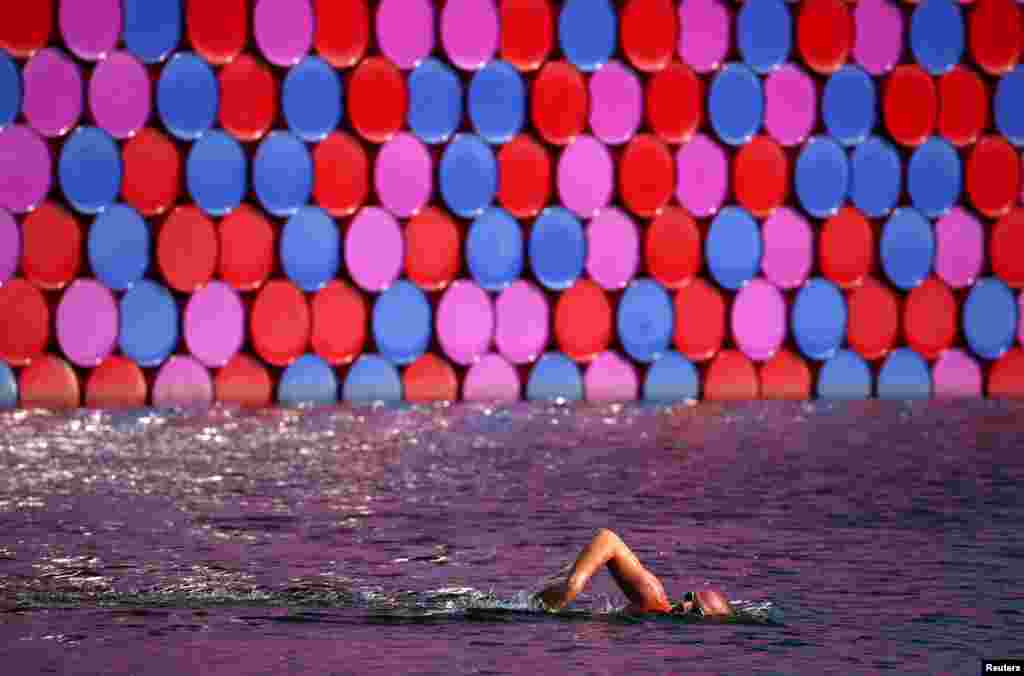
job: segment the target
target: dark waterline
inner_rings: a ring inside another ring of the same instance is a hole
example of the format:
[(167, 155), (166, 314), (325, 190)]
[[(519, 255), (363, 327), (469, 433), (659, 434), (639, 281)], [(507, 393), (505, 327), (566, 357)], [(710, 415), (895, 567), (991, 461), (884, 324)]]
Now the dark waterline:
[[(1024, 510), (1019, 494), (1024, 468), (1020, 403), (986, 401), (898, 403), (873, 401), (679, 406), (472, 406), (119, 412), (7, 412), (0, 415), (0, 654), (19, 673), (275, 674), (286, 673), (667, 673), (917, 672), (978, 673), (978, 658), (1019, 655), (1024, 625)], [(718, 588), (751, 612), (749, 622), (725, 624), (627, 618), (612, 612), (625, 601), (604, 572), (575, 606), (585, 612), (562, 617), (528, 611), (528, 594), (573, 557), (598, 526), (616, 529), (676, 596), (689, 589)]]

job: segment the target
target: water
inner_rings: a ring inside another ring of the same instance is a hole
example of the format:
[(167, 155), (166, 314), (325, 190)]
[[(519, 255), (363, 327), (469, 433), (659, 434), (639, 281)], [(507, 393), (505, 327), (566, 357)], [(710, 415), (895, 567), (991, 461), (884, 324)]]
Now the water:
[[(253, 674), (724, 673), (977, 673), (979, 657), (1020, 656), (1024, 622), (1024, 460), (1020, 404), (988, 401), (899, 403), (875, 401), (678, 406), (471, 406), (117, 412), (6, 412), (0, 415), (0, 658), (20, 673)], [(586, 612), (560, 616), (529, 611), (528, 595), (575, 556), (597, 527), (616, 529), (675, 597), (690, 589), (718, 588), (747, 610), (744, 623), (694, 622), (662, 617), (629, 618), (613, 612), (626, 601), (603, 571), (573, 607)]]

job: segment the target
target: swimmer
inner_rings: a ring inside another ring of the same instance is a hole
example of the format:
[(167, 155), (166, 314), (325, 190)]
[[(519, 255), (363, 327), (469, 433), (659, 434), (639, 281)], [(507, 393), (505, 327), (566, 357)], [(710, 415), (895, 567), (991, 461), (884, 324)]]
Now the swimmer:
[(719, 592), (710, 590), (685, 593), (682, 600), (674, 603), (670, 601), (660, 580), (642, 565), (636, 556), (615, 532), (602, 528), (582, 551), (564, 578), (548, 585), (533, 597), (547, 609), (553, 611), (563, 609), (582, 591), (593, 574), (605, 563), (616, 582), (630, 602), (623, 611), (627, 614), (660, 613), (669, 614), (685, 614), (690, 613), (704, 617), (711, 616), (729, 616), (735, 614), (725, 596)]

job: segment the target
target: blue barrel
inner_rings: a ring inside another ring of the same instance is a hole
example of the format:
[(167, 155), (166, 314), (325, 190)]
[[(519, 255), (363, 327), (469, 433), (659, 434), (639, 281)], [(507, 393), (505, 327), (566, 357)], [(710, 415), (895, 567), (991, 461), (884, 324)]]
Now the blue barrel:
[(963, 18), (959, 5), (955, 0), (922, 0), (915, 9), (912, 15), (910, 25), (910, 46), (915, 59), (919, 65), (933, 75), (941, 75), (949, 71), (961, 61), (965, 45), (965, 30)]
[(878, 136), (873, 135), (856, 147), (852, 155), (851, 165), (850, 196), (855, 206), (865, 215), (870, 218), (879, 218), (888, 215), (896, 206), (902, 190), (902, 163), (899, 153), (893, 144)]
[(646, 401), (666, 403), (698, 399), (700, 392), (700, 376), (694, 364), (676, 351), (668, 351), (653, 362), (647, 372), (643, 387), (643, 397)]
[(313, 162), (306, 145), (295, 135), (282, 131), (275, 131), (266, 136), (258, 147), (253, 163), (253, 184), (257, 197), (265, 210), (276, 217), (288, 217), (297, 212), (299, 208), (307, 203), (311, 195), (313, 183)]
[(191, 52), (180, 52), (172, 57), (163, 68), (157, 87), (157, 109), (160, 117), (168, 131), (181, 140), (190, 141), (199, 137), (213, 126), (219, 106), (219, 89), (217, 79), (212, 69), (203, 59)]
[(811, 215), (820, 218), (826, 218), (836, 213), (843, 204), (848, 194), (850, 181), (850, 170), (849, 161), (843, 148), (832, 138), (825, 136), (815, 136), (808, 140), (801, 151), (796, 164), (794, 180), (797, 196), (804, 210)]
[(390, 361), (399, 365), (411, 364), (427, 350), (432, 336), (432, 310), (427, 298), (420, 289), (408, 281), (400, 280), (389, 287), (377, 298), (372, 314), (372, 332), (379, 352)]
[(792, 49), (793, 31), (792, 20), (786, 3), (781, 0), (746, 0), (739, 10), (737, 17), (737, 40), (739, 51), (744, 62), (760, 74), (768, 74), (786, 62)]
[(895, 211), (885, 224), (880, 243), (880, 253), (883, 270), (890, 281), (900, 289), (907, 291), (921, 284), (931, 272), (935, 254), (935, 237), (931, 224), (920, 212), (912, 208), (900, 208)]
[(486, 141), (493, 144), (502, 144), (507, 142), (519, 133), (524, 125), (526, 112), (526, 88), (522, 77), (514, 67), (503, 61), (492, 61), (476, 72), (470, 83), (468, 93), (468, 111), (470, 119), (477, 133)]
[(862, 143), (872, 131), (877, 121), (877, 99), (874, 81), (862, 68), (848, 64), (830, 76), (826, 83), (822, 97), (822, 115), (828, 133), (844, 146), (852, 146)]
[(341, 236), (335, 223), (322, 208), (311, 206), (304, 206), (289, 218), (282, 231), (280, 242), (280, 256), (283, 269), (288, 278), (304, 291), (313, 292), (320, 289), (336, 276), (340, 268), (341, 254)]
[(1018, 305), (1013, 293), (1003, 281), (992, 277), (980, 279), (971, 289), (963, 306), (963, 327), (965, 336), (970, 349), (981, 358), (988, 360), (999, 359), (1013, 344), (1018, 326)]
[(741, 64), (733, 63), (727, 65), (717, 73), (712, 81), (707, 105), (712, 127), (722, 141), (735, 146), (745, 144), (755, 135), (762, 125), (764, 109), (764, 99), (762, 85), (757, 75), (749, 68)]
[(122, 176), (122, 162), (116, 141), (105, 131), (96, 127), (80, 127), (72, 133), (63, 146), (58, 165), (58, 178), (65, 197), (70, 205), (77, 211), (84, 214), (97, 214), (114, 203), (121, 188)]
[(0, 409), (5, 409), (16, 408), (18, 401), (18, 389), (16, 376), (10, 367), (4, 362), (0, 361)]
[(142, 279), (150, 265), (152, 257), (152, 238), (145, 220), (130, 206), (118, 204), (106, 210), (96, 218), (89, 230), (87, 248), (89, 263), (94, 275), (105, 285), (114, 290), (127, 290)]
[(880, 399), (928, 399), (931, 395), (931, 376), (927, 363), (919, 354), (908, 348), (898, 348), (890, 353), (884, 362), (878, 375), (877, 392)]
[(757, 274), (760, 267), (763, 251), (763, 244), (758, 224), (748, 211), (740, 207), (729, 206), (722, 209), (712, 221), (705, 242), (705, 257), (712, 276), (721, 287), (732, 290), (738, 290)]
[(573, 213), (563, 207), (550, 207), (543, 210), (537, 218), (531, 231), (528, 250), (531, 267), (535, 276), (543, 286), (551, 290), (560, 291), (570, 288), (583, 272), (586, 253), (586, 239), (582, 225)]
[(179, 309), (169, 290), (159, 283), (149, 280), (141, 280), (125, 293), (120, 302), (119, 313), (119, 347), (122, 353), (141, 367), (155, 367), (164, 362), (175, 350), (179, 341)]
[(381, 401), (394, 402), (401, 401), (403, 393), (400, 375), (395, 367), (390, 361), (375, 355), (362, 355), (350, 367), (343, 384), (343, 400), (350, 402), (366, 402)]
[(819, 372), (816, 390), (819, 397), (823, 399), (838, 400), (857, 400), (870, 398), (872, 390), (872, 375), (868, 365), (861, 356), (849, 350), (839, 350), (832, 358), (824, 362)]
[(341, 121), (343, 108), (343, 89), (341, 79), (337, 71), (321, 58), (314, 56), (308, 56), (288, 71), (282, 86), (281, 105), (284, 117), (291, 131), (307, 142), (319, 142), (337, 128)]
[(993, 100), (995, 123), (1000, 133), (1007, 138), (1009, 142), (1018, 147), (1024, 146), (1024, 115), (1019, 114), (1024, 108), (1024, 66), (1017, 66), (1014, 70), (1001, 77), (997, 85)]
[(209, 215), (217, 217), (227, 215), (240, 205), (247, 192), (247, 158), (241, 144), (231, 136), (221, 131), (214, 131), (204, 135), (193, 144), (188, 156), (186, 169), (188, 190), (196, 204)]
[(469, 271), (481, 288), (490, 291), (502, 291), (520, 277), (523, 269), (523, 239), (519, 224), (508, 212), (501, 208), (492, 207), (476, 218), (469, 229), (466, 242), (466, 255)]
[(445, 149), (440, 162), (439, 175), (441, 193), (445, 203), (454, 214), (464, 218), (472, 218), (479, 215), (492, 204), (497, 191), (498, 169), (496, 158), (489, 145), (478, 136), (469, 134), (457, 134)]
[(798, 349), (807, 358), (821, 361), (832, 358), (840, 348), (845, 340), (848, 316), (846, 302), (840, 290), (832, 283), (822, 278), (814, 278), (807, 282), (799, 291), (794, 302), (791, 315), (792, 330)]
[(409, 75), (407, 84), (409, 95), (408, 124), (413, 133), (426, 144), (439, 144), (447, 142), (458, 129), (462, 122), (463, 112), (461, 81), (452, 68), (436, 58), (428, 58), (420, 63)]
[(183, 10), (181, 0), (122, 0), (123, 14), (123, 38), (126, 49), (144, 63), (157, 63), (166, 59), (179, 45), (182, 34), (182, 22)]
[(288, 366), (282, 374), (277, 389), (277, 398), (279, 403), (285, 405), (307, 404), (328, 405), (336, 403), (338, 399), (338, 382), (335, 373), (325, 360), (315, 354), (305, 354)]
[(12, 124), (17, 117), (21, 109), (22, 88), (20, 74), (16, 64), (6, 51), (0, 50), (0, 129)]
[(567, 60), (573, 64), (581, 71), (590, 72), (598, 69), (610, 60), (617, 46), (618, 32), (618, 20), (612, 2), (608, 0), (566, 0), (562, 7), (558, 22), (558, 33), (559, 45)]
[(947, 213), (960, 198), (962, 186), (962, 166), (957, 150), (947, 141), (939, 137), (932, 137), (915, 150), (908, 165), (907, 176), (907, 186), (913, 205), (929, 218), (937, 218)]
[(547, 352), (541, 356), (533, 366), (528, 379), (526, 389), (526, 398), (531, 401), (542, 400), (551, 400), (582, 401), (584, 396), (583, 381), (577, 364), (560, 352)]
[(672, 300), (662, 285), (651, 279), (642, 278), (632, 281), (625, 291), (619, 303), (617, 313), (617, 326), (618, 336), (626, 352), (636, 361), (648, 363), (658, 360), (669, 348), (674, 328), (674, 310)]

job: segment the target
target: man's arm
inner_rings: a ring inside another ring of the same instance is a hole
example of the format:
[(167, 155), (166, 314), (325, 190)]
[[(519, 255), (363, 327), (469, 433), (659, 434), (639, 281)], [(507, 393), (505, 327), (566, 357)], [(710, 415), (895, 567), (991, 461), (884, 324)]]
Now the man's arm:
[(545, 588), (539, 595), (546, 606), (557, 609), (565, 607), (584, 589), (588, 581), (601, 566), (607, 563), (609, 571), (630, 602), (626, 612), (669, 612), (671, 608), (660, 580), (643, 566), (637, 557), (615, 533), (607, 529), (600, 529), (588, 545), (583, 549), (566, 578)]

